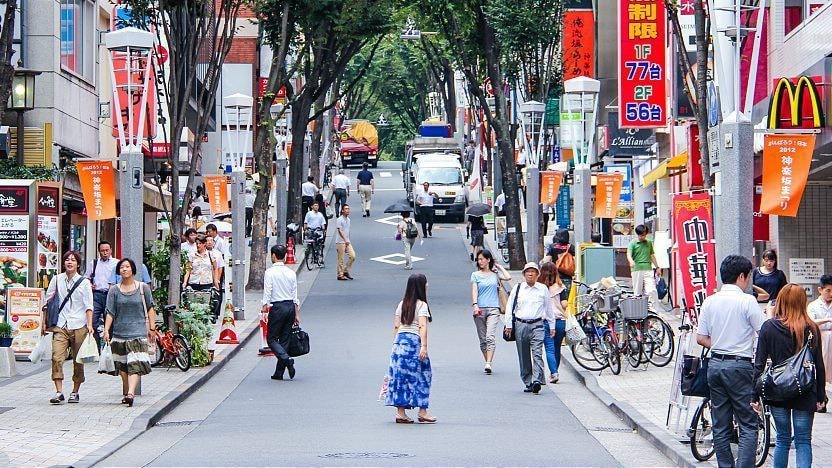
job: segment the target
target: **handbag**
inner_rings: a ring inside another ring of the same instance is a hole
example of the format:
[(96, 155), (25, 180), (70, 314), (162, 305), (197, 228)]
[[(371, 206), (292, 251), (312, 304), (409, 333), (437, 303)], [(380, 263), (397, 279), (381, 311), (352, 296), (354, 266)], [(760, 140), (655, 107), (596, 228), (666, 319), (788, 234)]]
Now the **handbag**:
[[(148, 309), (144, 292), (144, 283), (140, 282), (139, 281), (140, 295), (145, 315), (146, 322), (148, 326), (148, 335), (150, 334)], [(148, 338), (148, 348), (147, 352), (149, 356), (156, 356), (156, 341)]]
[(569, 245), (567, 244), (566, 249), (563, 253), (559, 254), (555, 263), (556, 268), (559, 274), (569, 277), (575, 276), (574, 275), (576, 267), (575, 262), (575, 257), (569, 251)]
[(816, 374), (814, 357), (809, 347), (813, 340), (813, 334), (809, 332), (805, 345), (797, 354), (776, 365), (769, 365), (755, 383), (755, 391), (761, 396), (763, 400), (776, 402), (785, 401), (805, 395), (815, 387)]
[[(46, 309), (46, 326), (47, 330), (57, 327), (60, 314), (62, 310), (78, 286), (83, 282), (85, 278), (82, 278), (78, 280), (68, 292), (66, 297), (59, 304), (58, 297), (58, 284), (55, 285), (55, 291), (51, 297), (47, 300)], [(55, 280), (57, 282), (57, 276)]]
[(509, 329), (510, 333), (506, 334), (505, 330), (509, 328), (505, 327), (503, 335), (504, 340), (508, 342), (512, 342), (516, 341), (516, 317), (514, 311), (516, 310), (517, 302), (519, 294), (520, 284), (516, 285), (514, 300), (512, 304), (512, 327)]
[(290, 357), (298, 357), (309, 353), (310, 349), (309, 335), (297, 325), (293, 325), (291, 332), (287, 351)]
[(577, 319), (573, 314), (567, 314), (565, 321), (565, 337), (568, 344), (577, 344), (585, 340), (587, 336)]
[(508, 298), (506, 293), (502, 285), (502, 279), (500, 281), (498, 276), (498, 293), (500, 308), (500, 313), (505, 315)]
[(705, 349), (700, 356), (683, 355), (683, 364), (681, 386), (681, 394), (687, 396), (706, 397), (710, 397), (710, 391), (707, 376), (709, 357)]

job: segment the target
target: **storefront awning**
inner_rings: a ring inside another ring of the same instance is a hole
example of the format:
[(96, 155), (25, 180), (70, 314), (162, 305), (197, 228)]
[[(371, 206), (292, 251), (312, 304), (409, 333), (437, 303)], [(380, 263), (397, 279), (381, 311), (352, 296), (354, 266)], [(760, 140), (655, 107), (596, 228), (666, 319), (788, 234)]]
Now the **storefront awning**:
[(644, 176), (642, 186), (646, 188), (662, 178), (677, 174), (686, 168), (688, 156), (687, 151), (680, 154), (663, 162)]

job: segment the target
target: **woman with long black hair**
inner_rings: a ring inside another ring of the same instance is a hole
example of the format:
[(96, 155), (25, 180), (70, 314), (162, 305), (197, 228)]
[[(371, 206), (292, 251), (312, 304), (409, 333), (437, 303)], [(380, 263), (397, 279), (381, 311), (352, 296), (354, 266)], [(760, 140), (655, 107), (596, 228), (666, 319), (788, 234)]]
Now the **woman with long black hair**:
[(393, 406), (397, 407), (396, 423), (407, 424), (415, 422), (406, 413), (406, 409), (419, 408), (417, 420), (421, 423), (435, 423), (437, 418), (428, 413), (429, 397), (432, 375), (427, 349), (427, 325), (432, 319), (426, 296), (427, 280), (423, 274), (412, 274), (408, 280), (403, 300), (397, 305), (394, 332), (395, 336), (388, 373), (388, 385), (385, 401), (385, 406)]

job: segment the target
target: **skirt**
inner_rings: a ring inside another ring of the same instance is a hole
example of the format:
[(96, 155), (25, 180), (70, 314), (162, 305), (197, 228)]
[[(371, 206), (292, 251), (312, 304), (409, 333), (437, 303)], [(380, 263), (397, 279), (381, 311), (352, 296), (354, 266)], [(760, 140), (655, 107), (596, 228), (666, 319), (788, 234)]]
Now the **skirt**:
[(828, 330), (822, 330), (821, 332), (822, 352), (823, 360), (826, 371), (826, 383), (832, 383), (832, 331)]
[(145, 375), (151, 373), (151, 363), (148, 351), (148, 342), (146, 338), (137, 338), (125, 339), (113, 338), (110, 343), (115, 366), (115, 371), (109, 374), (118, 376), (121, 372), (125, 372), (129, 375)]
[(388, 374), (388, 386), (385, 401), (385, 406), (392, 406), (410, 408), (429, 408), (429, 397), (432, 375), (430, 360), (426, 357), (424, 361), (418, 359), (421, 345), (420, 335), (406, 332), (397, 334), (393, 346)]
[(483, 247), (484, 235), (483, 231), (477, 230), (471, 230), (470, 234), (471, 240), (470, 245), (476, 247)]

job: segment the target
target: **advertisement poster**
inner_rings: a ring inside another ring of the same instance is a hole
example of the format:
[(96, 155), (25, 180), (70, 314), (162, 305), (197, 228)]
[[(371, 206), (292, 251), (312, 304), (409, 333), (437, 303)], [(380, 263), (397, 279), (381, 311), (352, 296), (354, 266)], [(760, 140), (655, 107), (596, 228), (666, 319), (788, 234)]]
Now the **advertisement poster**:
[(38, 288), (13, 287), (8, 289), (8, 315), (13, 337), (12, 349), (15, 354), (29, 354), (37, 344), (40, 335), (42, 316), (41, 312), (43, 291)]
[(228, 185), (226, 176), (205, 176), (204, 181), (206, 189), (206, 194), (208, 198), (211, 211), (214, 214), (222, 213), (229, 211), (228, 189), (227, 188)]
[(77, 161), (76, 165), (86, 207), (88, 220), (96, 220), (111, 219), (116, 217), (116, 201), (113, 165), (111, 161), (103, 160), (99, 161)]
[(620, 196), (622, 191), (622, 184), (623, 176), (620, 174), (601, 173), (596, 176), (597, 181), (596, 190), (595, 217), (600, 218), (616, 218)]
[(0, 217), (0, 297), (3, 302), (3, 308), (5, 308), (6, 294), (6, 287), (23, 287), (28, 286), (29, 230), (29, 215), (5, 215)]
[(764, 134), (762, 189), (761, 210), (764, 214), (796, 217), (808, 177), (815, 141), (815, 134)]
[(556, 171), (543, 171), (541, 174), (541, 186), (540, 203), (547, 205), (555, 205), (557, 200), (563, 178), (563, 173)]
[(632, 168), (630, 164), (610, 164), (604, 166), (604, 173), (614, 173), (621, 174), (623, 178), (621, 192), (619, 200), (621, 202), (632, 202)]
[(691, 193), (673, 195), (673, 209), (674, 239), (678, 247), (678, 267), (681, 272), (681, 282), (684, 292), (685, 304), (691, 316), (692, 322), (696, 323), (700, 308), (705, 298), (716, 291), (717, 287), (716, 273), (715, 248), (713, 241), (713, 215), (711, 197), (707, 192)]
[(60, 265), (58, 249), (60, 224), (58, 216), (48, 216), (38, 215), (37, 220), (37, 262), (36, 287), (47, 288), (51, 279), (59, 273), (60, 269)]

